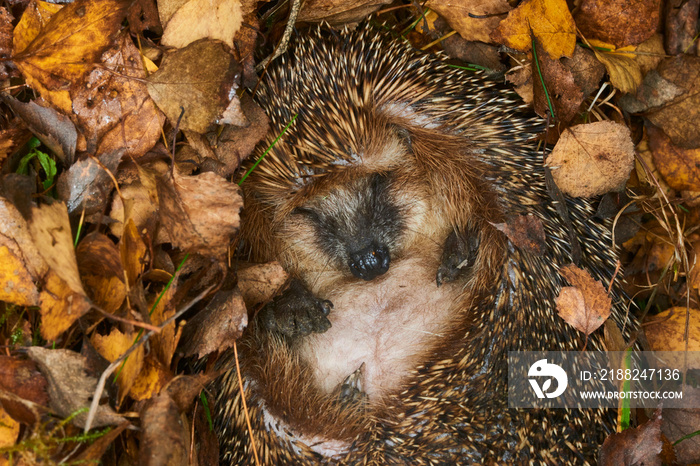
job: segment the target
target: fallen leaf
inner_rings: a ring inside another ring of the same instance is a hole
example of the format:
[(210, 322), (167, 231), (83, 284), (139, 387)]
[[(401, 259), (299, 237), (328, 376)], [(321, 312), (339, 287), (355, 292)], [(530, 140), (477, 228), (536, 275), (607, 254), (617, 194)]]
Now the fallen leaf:
[[(212, 125), (225, 123), (243, 126), (249, 124), (241, 112), (238, 121), (225, 121), (221, 118), (230, 105), (240, 105), (236, 92), (240, 78), (240, 68), (231, 55), (225, 51), (221, 43), (208, 40), (200, 40), (164, 56), (160, 69), (147, 78), (148, 92), (158, 106), (166, 115), (173, 125), (179, 122), (179, 129), (205, 133)], [(181, 108), (185, 110), (180, 121)]]
[(633, 45), (638, 45), (654, 35), (659, 25), (661, 0), (583, 0), (579, 4), (574, 18), (577, 26), (585, 37), (592, 38), (611, 43), (618, 47)]
[(599, 61), (605, 66), (613, 86), (623, 92), (634, 93), (642, 81), (642, 75), (640, 65), (631, 55), (625, 53), (605, 52), (594, 49), (594, 52)]
[(137, 159), (151, 149), (161, 135), (165, 117), (150, 97), (145, 81), (146, 73), (143, 66), (140, 53), (127, 33), (123, 32), (118, 38), (115, 45), (103, 53), (100, 60), (100, 65), (91, 71), (84, 80), (71, 87), (70, 93), (73, 104), (73, 112), (87, 143), (87, 152), (101, 154), (113, 152), (122, 149), (125, 156)]
[(48, 407), (38, 404), (20, 397), (9, 391), (3, 389), (0, 384), (0, 404), (5, 411), (15, 420), (32, 427), (36, 426), (49, 412)]
[(661, 412), (659, 408), (651, 420), (636, 428), (629, 428), (619, 433), (615, 433), (607, 437), (599, 451), (599, 466), (631, 466), (636, 465), (653, 466), (662, 464), (659, 455), (662, 451), (661, 430)]
[(552, 60), (556, 60), (564, 56), (571, 57), (574, 52), (576, 40), (576, 25), (565, 0), (526, 0), (508, 14), (507, 18), (502, 21), (492, 35), (493, 40), (520, 51), (526, 52), (532, 49), (532, 36), (540, 40), (544, 49)]
[[(48, 381), (48, 389), (51, 409), (64, 418), (73, 415), (76, 411), (89, 407), (98, 381), (93, 377), (86, 375), (87, 367), (85, 357), (70, 350), (57, 349), (51, 350), (39, 347), (30, 347), (26, 350), (30, 358), (35, 361)], [(120, 424), (124, 420), (107, 405), (98, 405), (97, 413), (91, 426), (95, 427)], [(83, 412), (74, 416), (71, 421), (74, 425), (83, 428), (87, 419), (87, 412)]]
[(671, 82), (665, 79), (655, 70), (651, 70), (645, 76), (641, 84), (637, 89), (635, 94), (629, 94), (623, 95), (620, 99), (620, 105), (627, 111), (631, 113), (640, 113), (645, 112), (650, 109), (661, 107), (671, 102), (677, 97), (683, 95), (685, 91)]
[(78, 265), (82, 281), (91, 300), (104, 311), (110, 313), (116, 312), (121, 306), (126, 297), (126, 287), (124, 283), (124, 270), (122, 265), (118, 248), (106, 235), (96, 232), (83, 237), (76, 249)]
[[(94, 334), (90, 341), (99, 354), (110, 362), (114, 362), (132, 346), (136, 341), (136, 333), (122, 333), (118, 328), (112, 328), (109, 335)], [(129, 355), (125, 362), (121, 365), (116, 374), (118, 387), (119, 385), (119, 404), (121, 404), (133, 385), (143, 366), (144, 358), (144, 349), (142, 344)]]
[(132, 219), (129, 219), (125, 225), (122, 237), (119, 243), (121, 262), (126, 272), (126, 276), (130, 287), (134, 285), (143, 272), (147, 259), (148, 250), (146, 245), (136, 229), (136, 227)]
[(700, 132), (696, 131), (700, 123), (700, 57), (694, 57), (686, 55), (665, 59), (656, 69), (662, 77), (685, 91), (684, 93), (663, 107), (648, 114), (647, 118), (656, 126), (662, 129), (671, 139), (676, 146), (689, 149), (700, 147)]
[(197, 176), (181, 176), (174, 172), (174, 178), (161, 177), (157, 183), (160, 206), (159, 214), (162, 227), (167, 231), (173, 246), (185, 251), (198, 252), (209, 257), (222, 257), (226, 252), (234, 236), (238, 231), (240, 221), (239, 213), (243, 205), (240, 187), (211, 172), (203, 173)]
[(149, 399), (159, 394), (164, 386), (172, 379), (172, 375), (169, 370), (165, 367), (152, 355), (148, 355), (144, 362), (144, 366), (131, 388), (130, 393), (130, 397), (136, 401), (140, 401)]
[(666, 50), (668, 54), (673, 56), (681, 54), (686, 54), (697, 55), (697, 41), (696, 34), (700, 4), (697, 0), (683, 1), (674, 0), (674, 1), (665, 2), (664, 15), (665, 13), (665, 22), (664, 35)]
[(651, 125), (647, 125), (646, 129), (650, 148), (653, 156), (654, 165), (665, 181), (670, 187), (676, 190), (700, 191), (700, 148), (686, 149), (674, 145), (669, 137), (661, 130)]
[(572, 74), (575, 82), (581, 89), (583, 93), (583, 99), (587, 98), (599, 89), (601, 81), (605, 73), (605, 68), (595, 57), (593, 52), (577, 45), (572, 58), (562, 58), (561, 62)]
[(21, 306), (37, 306), (39, 303), (39, 293), (33, 281), (33, 278), (20, 259), (6, 246), (0, 246), (0, 301), (3, 301)]
[[(161, 331), (151, 337), (153, 351), (158, 359), (165, 367), (169, 367), (178, 342), (181, 335), (181, 328), (173, 321), (161, 329)], [(155, 302), (149, 305), (151, 324), (158, 326), (162, 326), (164, 322), (174, 315), (176, 311), (172, 298), (175, 294), (177, 287), (177, 279), (174, 279), (166, 290), (155, 297)]]
[(35, 364), (31, 361), (8, 356), (0, 356), (0, 387), (24, 399), (40, 405), (48, 405), (49, 399), (47, 393), (47, 381), (39, 372)]
[(71, 100), (67, 89), (71, 84), (79, 81), (94, 67), (103, 51), (111, 45), (125, 15), (129, 3), (122, 0), (77, 0), (55, 13), (28, 46), (14, 56), (14, 61), (25, 77), (28, 84), (66, 115), (71, 113)]
[(636, 47), (635, 52), (636, 52), (635, 59), (639, 64), (642, 74), (645, 75), (650, 71), (656, 68), (666, 55), (663, 43), (665, 37), (658, 33), (653, 35), (648, 39)]
[[(537, 50), (538, 66), (533, 68), (534, 98), (534, 110), (545, 119), (549, 113), (549, 103), (553, 106), (554, 114), (550, 116), (561, 124), (565, 125), (578, 116), (580, 107), (584, 97), (581, 88), (576, 83), (572, 72), (568, 69), (558, 60), (552, 60), (543, 50), (539, 40), (535, 40), (535, 45)], [(543, 86), (542, 79), (546, 86), (546, 91)]]
[(246, 306), (238, 288), (230, 290), (219, 290), (205, 310), (199, 313), (190, 320), (185, 327), (184, 344), (183, 352), (187, 356), (196, 355), (200, 358), (215, 351), (224, 351), (232, 347), (234, 343), (242, 334), (248, 323), (248, 318)]
[(682, 385), (683, 397), (683, 403), (689, 407), (682, 409), (664, 409), (664, 421), (661, 426), (662, 432), (674, 446), (674, 450), (677, 462), (677, 464), (697, 464), (700, 460), (700, 437), (693, 435), (700, 427), (700, 409), (690, 407), (694, 407), (700, 406), (700, 389), (689, 385)]
[(253, 309), (256, 305), (270, 301), (281, 289), (287, 283), (289, 276), (279, 262), (274, 261), (264, 264), (256, 264), (242, 269), (238, 271), (238, 286), (246, 306), (249, 309)]
[(544, 253), (546, 249), (546, 240), (543, 223), (540, 219), (532, 214), (522, 215), (511, 218), (505, 223), (496, 224), (492, 224), (496, 229), (504, 233), (513, 244), (518, 248), (533, 254), (540, 255)]
[[(0, 449), (13, 446), (18, 438), (20, 430), (20, 424), (16, 421), (0, 406)], [(0, 461), (2, 461), (3, 457), (0, 457)]]
[[(243, 13), (241, 7), (240, 0), (187, 0), (180, 3), (179, 7), (167, 21), (161, 41), (163, 45), (178, 48), (182, 48), (197, 40), (204, 39), (220, 40), (232, 48), (234, 36), (241, 26)], [(170, 2), (171, 5), (176, 2)]]
[(116, 172), (118, 165), (124, 154), (124, 149), (117, 149), (112, 152), (101, 154), (96, 160), (90, 156), (76, 162), (59, 176), (57, 184), (57, 191), (60, 199), (66, 203), (69, 214), (82, 214), (83, 209), (86, 215), (90, 215), (103, 212), (106, 204), (110, 197), (114, 184), (111, 174)]
[(122, 433), (125, 429), (131, 425), (129, 422), (125, 421), (120, 424), (119, 425), (100, 437), (89, 445), (75, 458), (70, 460), (77, 464), (90, 463), (100, 464), (105, 453), (112, 444)]
[(620, 189), (626, 182), (634, 162), (634, 146), (627, 126), (610, 121), (602, 121), (593, 123), (574, 126), (565, 130), (545, 162), (551, 168), (554, 181), (563, 192), (575, 197), (589, 197)]
[(572, 286), (562, 288), (559, 295), (555, 300), (558, 314), (568, 323), (588, 336), (602, 325), (610, 315), (612, 300), (601, 283), (593, 278), (588, 272), (573, 265), (561, 267), (560, 273)]
[(187, 446), (189, 441), (189, 435), (184, 425), (177, 405), (166, 391), (146, 401), (140, 413), (141, 427), (141, 432), (139, 454), (139, 464), (144, 466), (177, 465), (184, 465), (188, 464)]
[(377, 10), (383, 5), (391, 3), (391, 0), (368, 0), (361, 2), (348, 2), (344, 0), (309, 0), (304, 2), (297, 18), (297, 22), (326, 22), (331, 25), (340, 25), (350, 23), (358, 22), (365, 18)]
[(36, 38), (49, 21), (53, 15), (63, 8), (64, 5), (51, 3), (43, 1), (32, 0), (25, 9), (19, 22), (13, 32), (13, 47), (15, 55), (25, 50), (28, 45)]
[(30, 233), (28, 224), (14, 205), (7, 199), (0, 197), (0, 245), (6, 246), (12, 254), (20, 259), (23, 265), (31, 275), (33, 281), (37, 281), (43, 277), (48, 270), (48, 266), (39, 252)]
[[(688, 351), (700, 351), (700, 310), (691, 307), (687, 312), (686, 307), (673, 307), (649, 318), (645, 324), (645, 333), (653, 350), (658, 351), (670, 352), (674, 351), (679, 352), (678, 357), (681, 362), (684, 360), (683, 352)], [(685, 339), (686, 323), (689, 327), (689, 333), (687, 343)], [(683, 362), (679, 365), (671, 367), (683, 367)], [(695, 369), (700, 369), (700, 367), (692, 367)]]
[[(470, 41), (491, 42), (491, 33), (497, 27), (504, 15), (512, 9), (506, 0), (430, 0), (424, 5), (446, 19), (448, 23), (463, 38)], [(480, 16), (477, 18), (469, 15)]]

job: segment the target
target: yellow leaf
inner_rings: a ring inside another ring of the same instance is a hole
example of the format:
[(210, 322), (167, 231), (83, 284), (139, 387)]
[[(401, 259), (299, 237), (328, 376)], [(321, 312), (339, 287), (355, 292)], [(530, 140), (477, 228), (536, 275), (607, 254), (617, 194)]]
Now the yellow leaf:
[(175, 12), (165, 25), (161, 43), (170, 47), (182, 48), (195, 41), (207, 38), (222, 41), (232, 48), (234, 35), (239, 30), (242, 23), (242, 12), (240, 0), (188, 0)]
[(51, 3), (40, 1), (33, 1), (25, 10), (20, 21), (15, 28), (13, 32), (13, 52), (15, 55), (23, 51), (34, 39), (55, 13), (62, 9), (64, 5)]
[(627, 53), (602, 52), (594, 49), (594, 52), (597, 58), (606, 68), (613, 86), (623, 92), (631, 93), (636, 92), (637, 87), (641, 84), (643, 78), (639, 63), (634, 59), (634, 55)]
[(14, 57), (14, 61), (31, 87), (39, 91), (43, 97), (65, 113), (71, 113), (71, 101), (68, 89), (74, 83), (78, 81), (98, 62), (103, 51), (112, 44), (113, 37), (118, 31), (129, 4), (121, 0), (78, 0), (57, 12), (28, 46)]
[(552, 59), (556, 60), (563, 56), (571, 57), (574, 51), (576, 39), (576, 30), (574, 21), (565, 0), (527, 0), (509, 13), (506, 19), (502, 21), (491, 37), (498, 42), (520, 51), (530, 51), (532, 44), (532, 35), (539, 39), (543, 47)]
[(130, 394), (131, 398), (137, 401), (145, 400), (151, 398), (159, 393), (164, 386), (169, 382), (172, 377), (168, 370), (161, 365), (156, 359), (149, 355), (145, 361), (144, 368), (136, 379), (131, 389)]
[(59, 336), (73, 324), (76, 320), (89, 311), (90, 304), (84, 294), (74, 292), (61, 277), (59, 277), (52, 268), (46, 276), (46, 281), (40, 296), (40, 313), (42, 317), (41, 334), (43, 338), (49, 341), (55, 340)]
[(0, 301), (12, 303), (22, 306), (36, 306), (39, 302), (39, 294), (32, 280), (31, 275), (21, 260), (15, 255), (5, 246), (0, 246)]
[[(12, 418), (5, 412), (0, 405), (0, 448), (13, 446), (18, 438), (20, 427), (19, 423)], [(3, 458), (0, 456), (0, 465)]]
[[(124, 334), (114, 327), (110, 334), (105, 336), (96, 334), (90, 339), (93, 345), (100, 355), (109, 361), (114, 362), (132, 346), (136, 339), (136, 333), (130, 333)], [(121, 403), (130, 390), (143, 367), (144, 361), (144, 350), (143, 346), (139, 346), (135, 351), (131, 353), (115, 374), (117, 375), (117, 383), (119, 387), (119, 403)]]
[[(645, 332), (650, 345), (653, 351), (678, 352), (678, 357), (673, 362), (669, 361), (669, 367), (683, 368), (683, 353), (686, 349), (685, 332), (687, 317), (689, 329), (687, 345), (687, 351), (700, 351), (700, 310), (691, 308), (687, 316), (685, 307), (674, 307), (670, 309), (652, 317), (645, 324)], [(689, 363), (696, 358), (688, 358)], [(670, 357), (667, 352), (664, 357)], [(696, 369), (700, 367), (691, 367)]]

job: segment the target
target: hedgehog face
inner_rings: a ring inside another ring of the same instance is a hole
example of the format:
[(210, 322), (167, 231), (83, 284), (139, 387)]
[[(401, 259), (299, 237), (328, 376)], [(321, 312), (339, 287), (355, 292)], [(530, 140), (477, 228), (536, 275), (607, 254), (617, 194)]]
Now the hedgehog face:
[(403, 210), (392, 198), (392, 174), (374, 173), (355, 180), (348, 185), (337, 187), (326, 194), (320, 195), (293, 211), (291, 215), (301, 217), (303, 223), (309, 224), (313, 230), (317, 247), (341, 269), (345, 268), (354, 276), (368, 281), (387, 272), (398, 241), (404, 226)]

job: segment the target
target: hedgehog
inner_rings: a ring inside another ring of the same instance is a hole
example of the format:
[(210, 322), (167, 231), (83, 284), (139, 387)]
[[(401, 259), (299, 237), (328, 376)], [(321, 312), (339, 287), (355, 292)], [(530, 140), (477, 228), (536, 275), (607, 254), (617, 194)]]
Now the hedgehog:
[[(481, 73), (452, 68), (441, 55), (425, 55), (369, 25), (339, 32), (320, 27), (302, 37), (266, 71), (256, 98), (271, 119), (271, 131), (257, 154), (259, 164), (242, 185), (246, 202), (241, 233), (250, 261), (279, 261), (291, 277), (287, 288), (256, 313), (239, 343), (240, 376), (231, 357), (224, 359), (225, 373), (216, 384), (215, 423), (220, 442), (221, 464), (445, 464), (484, 463), (583, 464), (594, 461), (599, 446), (615, 425), (609, 410), (519, 410), (507, 408), (507, 351), (582, 350), (583, 337), (556, 315), (554, 300), (564, 283), (558, 271), (580, 254), (580, 264), (604, 284), (612, 281), (616, 260), (608, 222), (595, 218), (593, 201), (566, 198), (566, 214), (548, 194), (542, 148), (537, 141), (547, 127), (509, 88)], [(514, 244), (494, 226), (521, 215), (533, 215), (544, 224), (545, 250), (535, 254)], [(619, 290), (614, 290), (612, 318), (620, 328), (634, 326), (625, 315)], [(587, 343), (589, 349), (604, 350), (603, 337), (596, 331)], [(289, 125), (288, 130), (263, 158), (263, 150)]]

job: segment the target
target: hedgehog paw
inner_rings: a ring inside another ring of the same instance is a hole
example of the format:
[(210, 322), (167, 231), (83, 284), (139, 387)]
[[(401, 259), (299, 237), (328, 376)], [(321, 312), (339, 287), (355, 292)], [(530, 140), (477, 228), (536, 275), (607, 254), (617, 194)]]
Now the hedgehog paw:
[(288, 289), (265, 306), (260, 312), (260, 317), (264, 325), (270, 330), (279, 332), (289, 337), (305, 336), (311, 333), (325, 333), (331, 326), (328, 316), (333, 306), (330, 301), (318, 299), (297, 279), (293, 279)]
[(367, 394), (362, 389), (362, 385), (363, 371), (365, 364), (364, 361), (358, 369), (348, 376), (345, 379), (338, 387), (335, 391), (341, 404), (346, 408), (364, 404), (367, 400)]
[(437, 285), (440, 286), (444, 283), (451, 282), (462, 276), (471, 269), (475, 262), (477, 257), (480, 240), (478, 231), (474, 229), (469, 229), (463, 234), (458, 234), (455, 230), (448, 236), (445, 242), (440, 265), (437, 270), (436, 279)]

